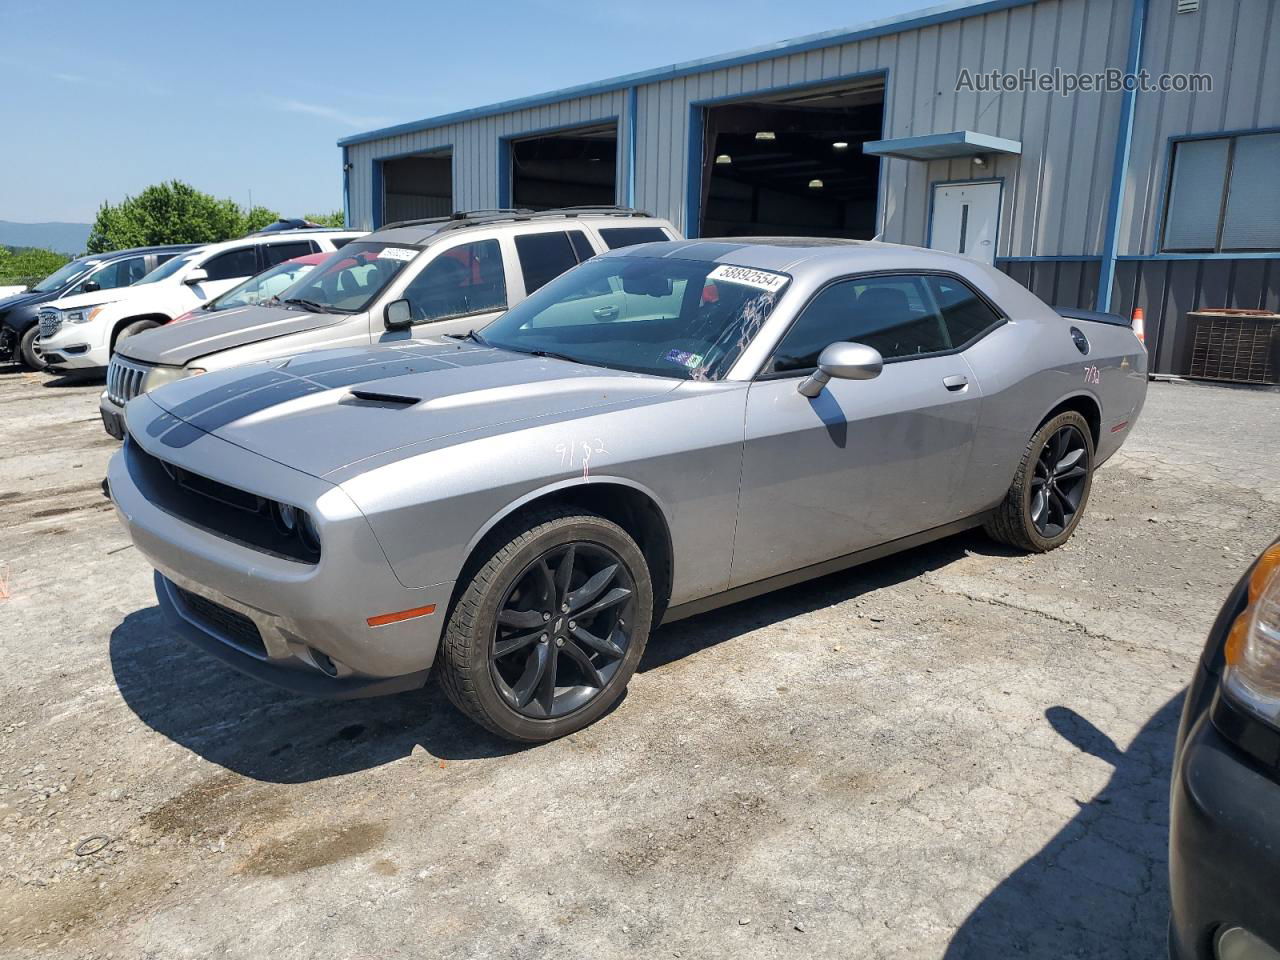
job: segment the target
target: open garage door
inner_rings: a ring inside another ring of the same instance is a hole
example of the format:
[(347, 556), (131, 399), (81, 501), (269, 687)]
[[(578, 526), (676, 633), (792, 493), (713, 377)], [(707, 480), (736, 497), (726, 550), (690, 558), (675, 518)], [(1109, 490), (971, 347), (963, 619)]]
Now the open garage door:
[(510, 141), (511, 206), (535, 210), (584, 205), (614, 205), (617, 201), (617, 125), (611, 124), (583, 127)]
[(775, 98), (756, 98), (707, 108), (704, 115), (702, 186), (699, 222), (700, 236), (784, 235), (835, 236), (869, 240), (875, 235), (880, 159), (862, 154), (862, 143), (881, 138), (884, 104), (883, 80), (853, 88), (811, 90)]
[(450, 215), (454, 211), (452, 188), (452, 156), (450, 151), (436, 151), (381, 161), (383, 190), (382, 224), (400, 221)]

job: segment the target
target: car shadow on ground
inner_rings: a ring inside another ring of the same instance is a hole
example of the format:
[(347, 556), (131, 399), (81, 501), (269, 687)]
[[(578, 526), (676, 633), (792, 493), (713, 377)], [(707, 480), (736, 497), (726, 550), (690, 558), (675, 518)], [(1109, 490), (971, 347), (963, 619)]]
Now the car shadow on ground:
[[(125, 702), (147, 726), (208, 760), (236, 772), (263, 781), (289, 783), (306, 782), (373, 768), (409, 755), (419, 744), (435, 757), (448, 760), (504, 756), (527, 748), (489, 734), (458, 713), (434, 681), (421, 690), (388, 697), (339, 702), (312, 699), (284, 692), (242, 674), (186, 644), (168, 630), (157, 606), (130, 613), (110, 634), (110, 657), (115, 680)], [(976, 532), (947, 539), (884, 560), (660, 628), (651, 638), (639, 670), (650, 670), (757, 629), (947, 565), (971, 551), (985, 552), (993, 546)]]
[(746, 633), (909, 580), (942, 568), (971, 553), (996, 556), (1018, 556), (1018, 552), (994, 543), (978, 529), (931, 543), (860, 566), (734, 604), (662, 627), (650, 640), (637, 672), (655, 669)]
[(946, 960), (987, 960), (994, 957), (1049, 958), (1154, 958), (1164, 956), (1169, 903), (1167, 876), (1168, 796), (1175, 740), (1183, 696), (1179, 693), (1150, 718), (1125, 751), (1088, 720), (1062, 705), (1047, 709), (1046, 721), (1071, 744), (1114, 767), (1109, 781), (1097, 795), (1087, 801), (1076, 798), (1080, 811), (1040, 850), (995, 887), (956, 931), (945, 955)]

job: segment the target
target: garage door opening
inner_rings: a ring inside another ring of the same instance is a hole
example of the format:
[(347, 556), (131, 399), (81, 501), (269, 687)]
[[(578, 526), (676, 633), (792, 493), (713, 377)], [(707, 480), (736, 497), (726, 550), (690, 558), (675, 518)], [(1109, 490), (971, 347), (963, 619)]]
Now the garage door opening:
[(435, 151), (381, 161), (383, 189), (382, 215), (378, 222), (385, 223), (450, 215), (454, 211), (452, 188), (452, 151)]
[(581, 127), (549, 134), (509, 141), (511, 189), (511, 205), (520, 208), (539, 210), (568, 206), (611, 205), (617, 203), (617, 124), (608, 124), (590, 127)]
[(804, 235), (871, 239), (875, 234), (880, 160), (862, 153), (862, 143), (881, 138), (884, 106), (884, 84), (880, 81), (855, 88), (812, 90), (782, 98), (754, 99), (705, 109), (699, 226), (701, 236)]

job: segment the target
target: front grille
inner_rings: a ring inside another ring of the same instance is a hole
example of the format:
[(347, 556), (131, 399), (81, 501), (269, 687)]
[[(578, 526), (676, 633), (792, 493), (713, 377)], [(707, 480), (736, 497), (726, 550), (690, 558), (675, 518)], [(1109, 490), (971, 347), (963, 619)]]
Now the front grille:
[(273, 501), (166, 462), (145, 451), (132, 437), (127, 437), (124, 450), (126, 463), (140, 489), (155, 506), (195, 526), (236, 543), (286, 559), (308, 564), (317, 564), (322, 553), (319, 545), (305, 541), (299, 534), (286, 532), (277, 524), (273, 511)]
[(127, 361), (116, 355), (111, 358), (108, 369), (107, 380), (107, 395), (115, 403), (122, 406), (142, 392), (142, 386), (149, 367)]
[(249, 653), (264, 658), (268, 655), (257, 626), (249, 617), (206, 598), (175, 585), (176, 592), (190, 617), (201, 625)]
[(51, 308), (42, 308), (38, 313), (40, 334), (42, 338), (52, 337), (59, 331), (62, 325), (62, 316), (58, 310)]

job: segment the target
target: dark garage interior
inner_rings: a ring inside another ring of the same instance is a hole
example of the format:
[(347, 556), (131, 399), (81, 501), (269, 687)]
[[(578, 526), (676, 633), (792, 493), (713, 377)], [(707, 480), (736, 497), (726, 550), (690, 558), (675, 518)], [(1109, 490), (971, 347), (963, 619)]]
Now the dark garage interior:
[(617, 128), (615, 124), (578, 128), (509, 141), (511, 205), (518, 208), (540, 210), (566, 206), (611, 205), (617, 203)]
[(448, 215), (453, 212), (452, 177), (452, 155), (450, 151), (436, 151), (382, 161), (383, 203), (381, 223)]
[(705, 109), (700, 236), (809, 235), (871, 239), (876, 233), (876, 212), (880, 160), (862, 153), (862, 143), (881, 138), (884, 94), (884, 84), (806, 92), (776, 99), (743, 101)]

